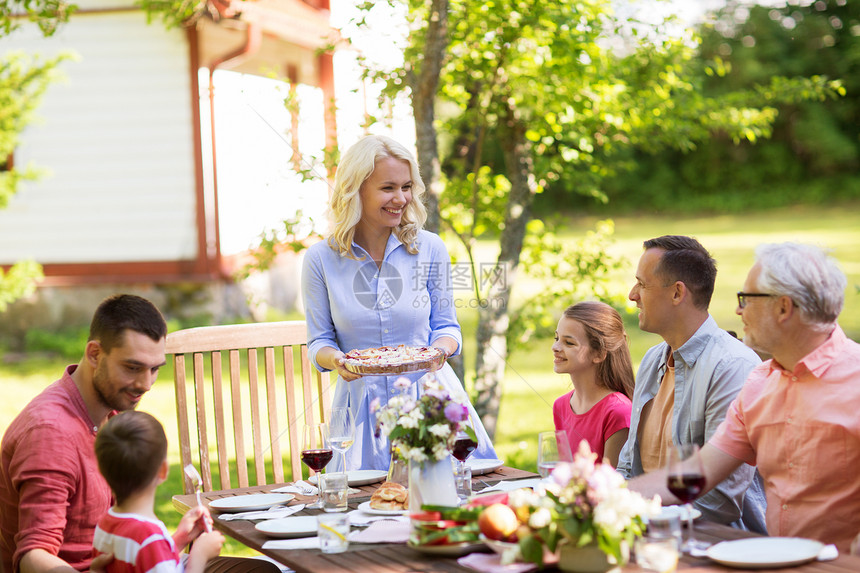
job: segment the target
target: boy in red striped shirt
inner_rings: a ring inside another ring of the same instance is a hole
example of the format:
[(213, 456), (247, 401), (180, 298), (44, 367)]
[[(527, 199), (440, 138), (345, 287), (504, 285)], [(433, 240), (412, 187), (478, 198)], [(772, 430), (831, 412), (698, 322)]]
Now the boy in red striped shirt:
[[(93, 540), (94, 556), (106, 553), (114, 554), (114, 561), (107, 566), (108, 573), (202, 573), (208, 561), (218, 555), (225, 539), (218, 531), (206, 532), (207, 524), (211, 525), (211, 517), (206, 507), (194, 507), (183, 516), (173, 537), (154, 513), (154, 502), (157, 486), (166, 480), (168, 472), (166, 436), (160, 423), (152, 416), (143, 412), (127, 411), (112, 417), (98, 433), (94, 444), (99, 469), (116, 497), (116, 503), (99, 521)], [(179, 550), (193, 540), (195, 541), (185, 564), (180, 557)]]

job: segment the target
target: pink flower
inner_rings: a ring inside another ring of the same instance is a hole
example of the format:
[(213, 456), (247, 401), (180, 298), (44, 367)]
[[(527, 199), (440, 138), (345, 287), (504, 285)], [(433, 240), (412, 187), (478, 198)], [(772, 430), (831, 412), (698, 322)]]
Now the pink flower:
[(455, 423), (465, 421), (468, 417), (468, 410), (465, 405), (454, 402), (451, 402), (445, 406), (444, 411), (445, 417), (451, 422)]
[(394, 383), (394, 387), (401, 391), (408, 390), (412, 384), (412, 383), (408, 378), (404, 377), (399, 377)]
[(372, 400), (372, 401), (370, 405), (370, 409), (371, 413), (375, 413), (379, 410), (380, 406), (380, 399), (381, 398), (377, 397)]

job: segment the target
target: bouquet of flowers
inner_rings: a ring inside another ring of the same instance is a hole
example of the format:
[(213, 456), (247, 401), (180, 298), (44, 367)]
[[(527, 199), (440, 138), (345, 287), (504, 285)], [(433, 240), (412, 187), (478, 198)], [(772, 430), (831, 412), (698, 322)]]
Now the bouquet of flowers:
[(376, 434), (387, 436), (391, 442), (393, 451), (397, 451), (403, 459), (419, 463), (442, 460), (449, 454), (458, 431), (466, 431), (474, 439), (474, 431), (464, 423), (468, 418), (468, 411), (465, 403), (465, 396), (455, 398), (450, 395), (433, 376), (429, 375), (423, 379), (423, 388), (419, 398), (412, 397), (408, 391), (413, 383), (403, 376), (394, 383), (401, 393), (391, 398), (386, 405), (380, 407), (378, 398), (371, 403), (371, 411), (375, 412), (377, 421)]
[(543, 565), (544, 548), (554, 554), (561, 542), (577, 547), (596, 543), (611, 563), (626, 564), (635, 537), (643, 535), (645, 526), (644, 519), (659, 514), (661, 507), (660, 498), (647, 499), (628, 489), (624, 477), (607, 464), (596, 463), (597, 455), (591, 452), (587, 442), (582, 440), (572, 463), (559, 463), (543, 486), (543, 491), (517, 490), (510, 493), (507, 504), (512, 508), (523, 525), (516, 531), (521, 559)]

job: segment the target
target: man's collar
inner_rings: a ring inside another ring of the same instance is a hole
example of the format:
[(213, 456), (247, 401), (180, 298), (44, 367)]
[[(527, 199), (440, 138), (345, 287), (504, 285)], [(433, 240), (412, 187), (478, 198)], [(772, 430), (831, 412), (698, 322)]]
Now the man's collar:
[[(708, 315), (707, 319), (703, 322), (694, 334), (682, 345), (677, 349), (670, 349), (672, 353), (676, 353), (676, 366), (678, 356), (686, 366), (691, 367), (702, 353), (712, 337), (718, 332), (719, 328), (712, 316)], [(660, 366), (661, 371), (664, 371), (667, 366), (669, 351), (667, 350), (662, 359)]]

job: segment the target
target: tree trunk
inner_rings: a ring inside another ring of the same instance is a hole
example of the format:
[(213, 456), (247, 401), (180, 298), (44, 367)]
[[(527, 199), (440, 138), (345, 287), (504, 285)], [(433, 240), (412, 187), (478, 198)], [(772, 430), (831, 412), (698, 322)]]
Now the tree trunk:
[(441, 69), (445, 58), (448, 42), (448, 0), (431, 0), (426, 40), (422, 60), (415, 64), (414, 72), (411, 76), (412, 102), (416, 131), (418, 159), (422, 179), (426, 187), (425, 203), (429, 215), (424, 228), (438, 234), (440, 228), (439, 207), (439, 196), (441, 192), (440, 167), (437, 144), (437, 136), (434, 124), (435, 116), (435, 103)]
[[(531, 210), (535, 189), (529, 143), (525, 136), (525, 127), (516, 119), (516, 110), (508, 109), (504, 133), (500, 143), (503, 149), (511, 189), (506, 207), (505, 224), (500, 240), (500, 251), (495, 276), (485, 304), (480, 306), (476, 343), (477, 348), (475, 389), (477, 394), (476, 408), (491, 438), (495, 435), (507, 355), (506, 333), (509, 325), (509, 306), (511, 290), (515, 282), (527, 226), (532, 216)], [(488, 280), (483, 275), (480, 280)]]

